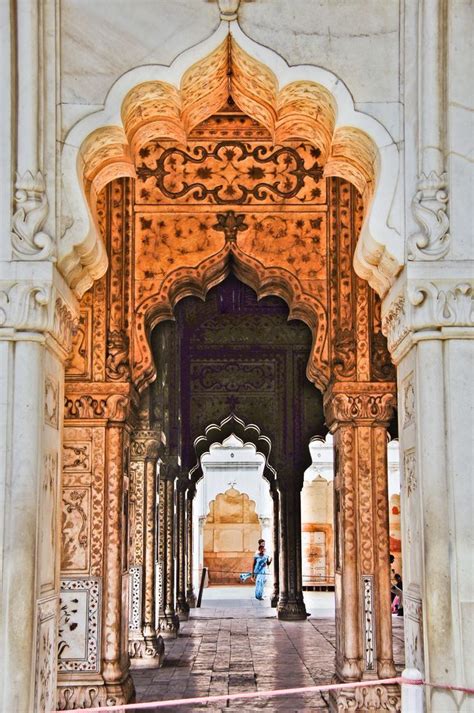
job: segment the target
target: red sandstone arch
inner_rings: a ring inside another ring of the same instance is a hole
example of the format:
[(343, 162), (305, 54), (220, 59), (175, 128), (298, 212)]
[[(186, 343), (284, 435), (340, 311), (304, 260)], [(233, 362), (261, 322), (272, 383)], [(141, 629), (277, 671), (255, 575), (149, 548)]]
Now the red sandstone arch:
[(203, 260), (198, 266), (192, 268), (182, 267), (168, 274), (161, 284), (159, 290), (139, 305), (135, 317), (135, 326), (136, 336), (134, 344), (132, 379), (140, 392), (155, 378), (155, 368), (148, 338), (153, 328), (162, 321), (173, 319), (173, 311), (176, 304), (185, 297), (194, 296), (204, 300), (208, 291), (213, 287), (223, 281), (232, 270), (239, 279), (253, 289), (259, 298), (270, 296), (281, 297), (289, 307), (289, 319), (298, 319), (304, 322), (311, 330), (313, 337), (312, 349), (307, 368), (307, 376), (321, 391), (325, 390), (329, 382), (328, 338), (327, 316), (324, 308), (317, 298), (305, 292), (299, 280), (287, 270), (277, 267), (266, 267), (259, 261), (241, 250), (236, 243), (227, 241), (220, 251)]

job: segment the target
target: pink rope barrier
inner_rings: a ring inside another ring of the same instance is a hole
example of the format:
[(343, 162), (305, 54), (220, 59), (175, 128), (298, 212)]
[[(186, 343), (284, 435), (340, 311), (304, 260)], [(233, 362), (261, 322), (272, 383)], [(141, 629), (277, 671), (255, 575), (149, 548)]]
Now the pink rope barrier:
[[(213, 703), (223, 701), (246, 699), (261, 697), (272, 697), (312, 693), (325, 692), (333, 690), (339, 690), (395, 684), (418, 685), (425, 685), (441, 689), (459, 691), (469, 694), (474, 694), (474, 689), (448, 685), (428, 683), (420, 679), (407, 679), (400, 676), (386, 679), (377, 679), (366, 681), (343, 683), (285, 689), (278, 689), (267, 691), (255, 691), (204, 697), (183, 698), (144, 702), (76, 709), (69, 710), (79, 710), (83, 713), (107, 713), (111, 711), (133, 711), (154, 709), (172, 706), (183, 706), (193, 704)], [(63, 713), (57, 710), (50, 713)]]

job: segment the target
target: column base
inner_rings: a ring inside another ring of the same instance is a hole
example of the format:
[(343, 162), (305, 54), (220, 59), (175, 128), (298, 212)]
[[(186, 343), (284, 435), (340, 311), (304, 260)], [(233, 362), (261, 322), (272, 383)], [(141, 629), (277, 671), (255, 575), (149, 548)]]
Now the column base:
[(189, 608), (188, 604), (184, 596), (182, 598), (178, 599), (177, 604), (177, 614), (180, 621), (187, 621), (189, 617)]
[(307, 614), (304, 603), (303, 601), (292, 600), (288, 601), (283, 601), (279, 600), (277, 608), (277, 613), (278, 619), (289, 621), (302, 621), (307, 619)]
[[(378, 711), (386, 711), (389, 713), (400, 713), (401, 709), (401, 694), (400, 687), (395, 684), (393, 685), (376, 685), (352, 689), (334, 690), (329, 692), (329, 710), (335, 713), (347, 712), (354, 713), (374, 713)], [(338, 679), (333, 682), (339, 682)]]
[(188, 590), (186, 598), (187, 606), (188, 604), (189, 609), (194, 608), (196, 608), (197, 599), (195, 595), (194, 590)]
[(165, 652), (165, 648), (163, 639), (161, 635), (146, 637), (129, 641), (129, 648), (130, 664), (132, 669), (143, 668), (161, 668), (163, 661)]
[(122, 682), (110, 684), (106, 684), (102, 677), (86, 676), (78, 674), (73, 674), (66, 680), (59, 680), (57, 689), (58, 703), (58, 710), (64, 711), (92, 707), (105, 707), (129, 703), (135, 700), (135, 691), (132, 678), (128, 672)]
[(159, 629), (161, 636), (177, 637), (180, 626), (180, 620), (178, 615), (174, 612), (172, 613), (167, 613), (162, 619), (160, 616)]

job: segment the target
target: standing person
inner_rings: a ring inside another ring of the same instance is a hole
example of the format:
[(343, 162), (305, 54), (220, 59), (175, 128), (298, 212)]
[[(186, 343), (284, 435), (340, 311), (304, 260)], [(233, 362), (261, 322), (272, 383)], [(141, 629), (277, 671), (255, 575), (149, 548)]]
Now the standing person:
[(255, 590), (255, 595), (256, 599), (261, 600), (265, 599), (264, 595), (266, 580), (268, 572), (267, 566), (271, 564), (272, 558), (266, 555), (264, 544), (259, 544), (258, 551), (255, 556), (253, 564), (253, 576), (254, 576), (256, 585)]

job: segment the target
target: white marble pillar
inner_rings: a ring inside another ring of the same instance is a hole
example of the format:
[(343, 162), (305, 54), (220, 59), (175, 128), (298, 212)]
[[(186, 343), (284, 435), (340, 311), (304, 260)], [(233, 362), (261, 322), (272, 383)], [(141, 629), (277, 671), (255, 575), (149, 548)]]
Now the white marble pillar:
[(56, 697), (56, 665), (59, 587), (59, 480), (62, 441), (64, 360), (70, 343), (73, 315), (51, 285), (13, 284), (0, 279), (0, 302), (3, 294), (11, 297), (10, 302), (3, 302), (4, 309), (0, 326), (0, 351), (2, 367), (0, 394), (0, 432), (1, 456), (0, 483), (2, 550), (0, 573), (3, 584), (0, 605), (2, 620), (0, 635), (0, 709), (20, 713), (54, 708)]
[[(399, 293), (389, 295), (384, 304), (384, 326), (398, 373), (402, 535), (406, 667), (421, 670), (425, 679), (432, 683), (469, 687), (474, 685), (472, 670), (474, 606), (474, 541), (472, 523), (474, 444), (472, 437), (474, 390), (472, 379), (474, 360), (473, 288), (464, 280), (452, 279), (453, 265), (437, 267), (438, 279), (429, 270), (430, 278), (424, 278), (427, 268), (419, 265), (400, 278)], [(425, 688), (426, 711), (470, 711), (473, 699), (435, 687)], [(462, 274), (463, 265), (457, 265), (455, 271)]]

